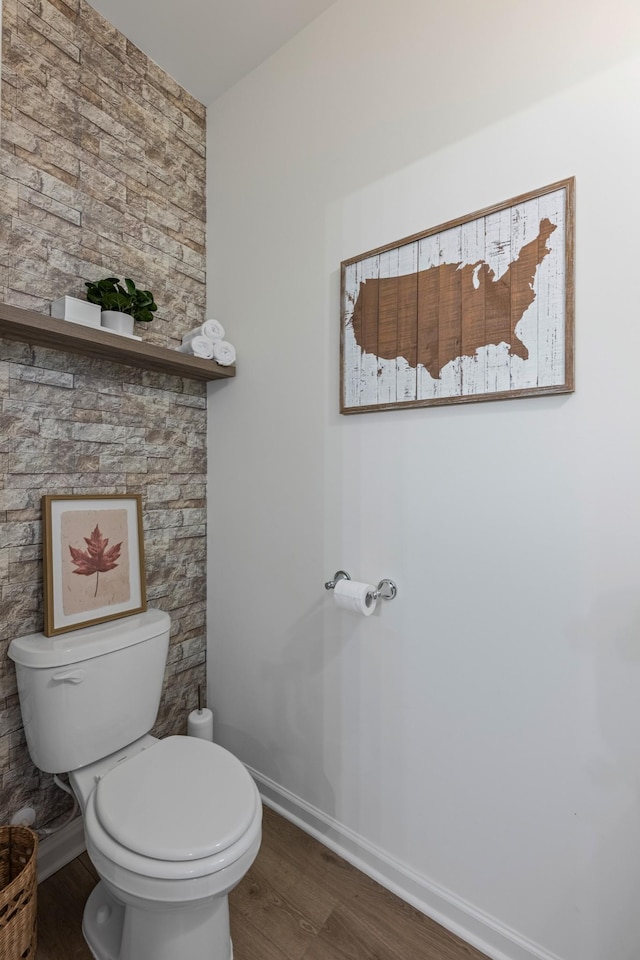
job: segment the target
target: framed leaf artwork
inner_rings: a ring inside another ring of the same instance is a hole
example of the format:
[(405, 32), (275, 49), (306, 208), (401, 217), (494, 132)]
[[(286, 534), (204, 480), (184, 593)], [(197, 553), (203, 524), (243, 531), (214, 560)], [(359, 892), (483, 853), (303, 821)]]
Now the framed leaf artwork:
[(113, 495), (47, 495), (42, 498), (45, 636), (50, 636), (144, 611), (146, 607), (141, 499), (139, 495), (117, 494)]

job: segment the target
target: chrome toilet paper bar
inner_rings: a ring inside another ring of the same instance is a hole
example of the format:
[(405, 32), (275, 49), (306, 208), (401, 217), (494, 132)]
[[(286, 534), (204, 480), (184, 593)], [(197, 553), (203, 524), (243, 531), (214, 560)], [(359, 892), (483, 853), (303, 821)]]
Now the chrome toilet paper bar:
[[(374, 600), (382, 599), (389, 600), (394, 599), (397, 594), (397, 587), (394, 581), (387, 579), (382, 579), (378, 584), (376, 589), (371, 595)], [(351, 580), (350, 576), (346, 571), (338, 570), (335, 574), (333, 580), (325, 581), (325, 590), (333, 590), (338, 582), (343, 579)]]

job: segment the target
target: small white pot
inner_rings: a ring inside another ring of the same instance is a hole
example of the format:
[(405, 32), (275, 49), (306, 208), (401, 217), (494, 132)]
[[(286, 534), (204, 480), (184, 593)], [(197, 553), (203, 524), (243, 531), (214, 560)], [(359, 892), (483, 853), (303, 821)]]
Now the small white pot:
[(132, 336), (134, 327), (134, 321), (132, 316), (118, 311), (101, 311), (101, 326), (115, 332), (129, 336)]

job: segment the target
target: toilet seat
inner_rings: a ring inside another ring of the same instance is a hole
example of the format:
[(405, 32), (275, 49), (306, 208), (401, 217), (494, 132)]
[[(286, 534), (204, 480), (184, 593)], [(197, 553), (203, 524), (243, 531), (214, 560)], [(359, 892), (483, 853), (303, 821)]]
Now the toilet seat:
[(95, 810), (101, 826), (118, 844), (143, 857), (173, 861), (197, 860), (219, 854), (237, 842), (247, 830), (255, 813), (257, 800), (250, 775), (236, 757), (220, 746), (197, 738), (170, 736), (113, 768), (99, 781), (95, 790)]
[[(249, 851), (260, 835), (262, 808), (256, 785), (240, 761), (222, 747), (207, 741), (178, 736), (162, 740), (106, 773), (89, 796), (85, 812), (85, 826), (88, 844), (114, 865), (142, 877), (170, 880), (192, 879), (216, 873), (233, 864)], [(192, 793), (194, 785), (208, 791)], [(194, 848), (186, 846), (195, 837)], [(220, 827), (215, 818), (221, 813)], [(174, 768), (167, 765), (170, 760), (175, 764)]]

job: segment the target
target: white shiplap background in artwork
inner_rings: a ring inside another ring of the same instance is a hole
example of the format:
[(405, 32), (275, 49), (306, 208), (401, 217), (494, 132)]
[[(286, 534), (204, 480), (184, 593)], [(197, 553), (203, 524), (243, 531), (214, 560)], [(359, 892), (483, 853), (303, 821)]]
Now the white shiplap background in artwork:
[[(566, 191), (564, 187), (522, 202), (350, 264), (345, 269), (343, 316), (344, 407), (349, 408), (368, 407), (415, 401), (437, 401), (458, 397), (476, 397), (535, 388), (561, 386), (565, 379), (565, 301)], [(461, 355), (445, 365), (436, 379), (420, 362), (415, 368), (402, 355), (390, 361), (362, 351), (355, 338), (351, 322), (361, 283), (369, 279), (408, 275), (446, 264), (468, 265), (483, 261), (494, 271), (496, 281), (503, 276), (524, 245), (535, 239), (543, 218), (548, 218), (556, 227), (548, 241), (549, 252), (538, 268), (534, 282), (535, 299), (523, 314), (515, 332), (529, 350), (527, 360), (511, 354), (508, 343), (488, 343), (470, 356)]]

